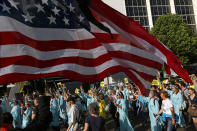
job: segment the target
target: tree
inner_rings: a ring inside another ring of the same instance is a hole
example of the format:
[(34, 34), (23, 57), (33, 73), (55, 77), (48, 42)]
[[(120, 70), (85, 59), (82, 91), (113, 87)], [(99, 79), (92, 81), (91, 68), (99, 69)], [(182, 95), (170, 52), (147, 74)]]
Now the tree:
[(191, 28), (185, 23), (182, 21), (182, 17), (179, 16), (174, 14), (169, 14), (161, 16), (156, 20), (156, 21), (153, 28), (151, 30), (151, 34), (153, 34), (159, 40), (169, 48), (173, 53), (177, 55), (178, 59), (179, 58), (183, 65), (186, 65), (197, 62), (197, 39), (195, 38)]

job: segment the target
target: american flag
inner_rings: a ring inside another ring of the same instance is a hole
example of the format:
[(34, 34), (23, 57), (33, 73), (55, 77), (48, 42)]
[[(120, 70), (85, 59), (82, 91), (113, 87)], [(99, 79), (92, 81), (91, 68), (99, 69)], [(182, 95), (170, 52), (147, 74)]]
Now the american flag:
[[(109, 75), (119, 72), (124, 72), (143, 90), (150, 88), (150, 84), (160, 68), (164, 64), (163, 60), (149, 50), (145, 50), (144, 45), (140, 45), (137, 43), (144, 44), (144, 43), (138, 41), (138, 37), (131, 37), (128, 35), (123, 35), (122, 27), (109, 19), (104, 17), (106, 12), (114, 12), (114, 10), (98, 0), (92, 0), (90, 7), (102, 18), (101, 22), (110, 28), (115, 38), (111, 39), (110, 35), (89, 22), (85, 17), (79, 8), (75, 0), (67, 0), (63, 1), (59, 0), (33, 0), (29, 1), (25, 0), (1, 0), (0, 3), (0, 84), (10, 83), (34, 79), (54, 76), (58, 76), (83, 82), (94, 82), (102, 79)], [(120, 16), (120, 20), (126, 20), (117, 11), (116, 14), (111, 14), (111, 19), (115, 19), (117, 15)], [(97, 12), (103, 8), (103, 14)], [(125, 25), (130, 20), (124, 21)]]
[[(137, 22), (123, 15), (110, 7), (102, 2), (101, 0), (91, 0), (90, 7), (95, 12), (107, 23), (116, 30), (119, 34), (130, 42), (130, 44), (150, 53), (160, 59), (163, 63), (167, 73), (170, 74), (177, 75), (182, 78), (187, 82), (191, 83), (191, 80), (187, 71), (182, 66), (180, 61), (175, 54), (156, 38), (150, 34)], [(145, 53), (144, 55), (140, 55), (145, 58)], [(128, 72), (127, 75), (129, 75)], [(145, 63), (148, 61), (144, 62)]]

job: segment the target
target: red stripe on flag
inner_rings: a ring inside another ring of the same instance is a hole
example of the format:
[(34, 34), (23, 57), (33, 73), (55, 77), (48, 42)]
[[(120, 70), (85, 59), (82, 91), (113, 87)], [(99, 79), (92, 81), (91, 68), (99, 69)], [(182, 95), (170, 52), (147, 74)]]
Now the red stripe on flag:
[(16, 73), (7, 74), (2, 76), (1, 75), (0, 83), (3, 84), (10, 83), (14, 83), (20, 81), (32, 80), (35, 79), (49, 77), (56, 76), (60, 76), (60, 77), (69, 79), (84, 82), (88, 82), (86, 83), (98, 81), (103, 79), (107, 76), (111, 75), (115, 73), (121, 72), (123, 70), (122, 67), (118, 66), (114, 66), (107, 69), (101, 73), (93, 75), (83, 75), (76, 72), (71, 71), (67, 70), (55, 72), (53, 73), (35, 74)]
[(134, 44), (131, 42), (127, 40), (119, 34), (113, 34), (113, 39), (111, 39), (111, 36), (109, 34), (105, 33), (96, 33), (92, 32), (92, 33), (100, 42), (105, 43), (112, 43), (116, 44), (117, 43), (127, 44), (140, 49), (145, 50), (139, 46), (138, 46), (135, 44)]
[(0, 58), (0, 64), (1, 62), (0, 68), (2, 68), (11, 65), (22, 65), (34, 67), (40, 68), (44, 68), (58, 65), (66, 63), (71, 63), (80, 65), (90, 67), (94, 67), (100, 65), (105, 62), (111, 60), (111, 56), (110, 58), (109, 54), (105, 54), (101, 56), (100, 56), (97, 58), (91, 59), (87, 58), (83, 58), (79, 56), (73, 57), (68, 57), (60, 58), (49, 60), (39, 60), (33, 57), (29, 56), (20, 56), (4, 58)]
[(123, 59), (133, 62), (149, 67), (151, 67), (159, 70), (162, 66), (162, 64), (158, 62), (150, 60), (151, 59), (146, 59), (146, 58), (135, 55), (130, 53), (119, 51), (109, 51), (110, 55), (113, 57), (120, 58), (118, 59)]
[(95, 38), (93, 39), (88, 39), (76, 41), (66, 41), (62, 40), (44, 41), (34, 40), (20, 33), (14, 32), (0, 32), (0, 45), (5, 45), (20, 44), (24, 44), (29, 46), (35, 49), (42, 51), (52, 51), (66, 49), (79, 49), (86, 50), (98, 47), (102, 44)]

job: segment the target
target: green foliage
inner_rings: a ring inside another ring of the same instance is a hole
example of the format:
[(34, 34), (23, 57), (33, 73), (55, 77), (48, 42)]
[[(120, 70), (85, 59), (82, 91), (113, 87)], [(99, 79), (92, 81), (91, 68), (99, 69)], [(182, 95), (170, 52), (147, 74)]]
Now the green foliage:
[(164, 44), (171, 50), (172, 50), (174, 54), (176, 54), (178, 58), (179, 58), (183, 65), (186, 65), (197, 62), (197, 40), (193, 33), (191, 28), (185, 23), (182, 21), (182, 17), (179, 16), (174, 14), (168, 14), (162, 16), (157, 19), (154, 26), (151, 30), (151, 34), (153, 34), (159, 40)]

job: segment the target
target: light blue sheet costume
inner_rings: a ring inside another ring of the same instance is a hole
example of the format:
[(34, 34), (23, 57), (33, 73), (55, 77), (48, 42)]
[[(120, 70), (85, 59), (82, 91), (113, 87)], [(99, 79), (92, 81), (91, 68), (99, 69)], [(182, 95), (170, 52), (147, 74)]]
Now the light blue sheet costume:
[(109, 88), (106, 93), (108, 95), (112, 94), (111, 93), (111, 90)]
[(126, 100), (124, 99), (122, 99), (118, 101), (119, 105), (122, 106), (122, 109), (118, 108), (119, 116), (120, 130), (121, 131), (134, 131), (134, 130), (129, 120), (128, 116), (128, 112), (126, 104)]
[[(11, 112), (13, 119), (13, 127), (15, 128), (18, 127), (16, 128), (21, 128), (21, 110), (19, 105), (15, 105), (17, 106), (13, 106)], [(17, 123), (17, 124), (16, 125), (16, 123)]]
[(116, 92), (116, 97), (120, 91), (119, 90), (115, 90)]
[(149, 115), (151, 124), (151, 131), (162, 131), (162, 127), (160, 123), (156, 119), (154, 116), (155, 113), (156, 115), (159, 111), (159, 103), (157, 99), (155, 99), (148, 97), (143, 97), (144, 101), (148, 104)]
[(182, 108), (182, 110), (184, 105), (183, 104), (183, 99), (182, 95), (180, 91), (176, 94), (172, 91), (168, 90), (166, 90), (170, 96), (170, 100), (171, 100), (173, 105), (175, 114), (178, 120), (176, 121), (178, 125), (179, 124), (180, 127), (183, 127), (184, 121), (185, 123), (182, 111), (179, 111), (179, 108)]
[(124, 99), (126, 99), (127, 108), (131, 108), (131, 102), (129, 101), (129, 97), (130, 95), (128, 89), (124, 88), (123, 95), (124, 95)]
[[(83, 103), (79, 102), (81, 103), (81, 111), (83, 112), (87, 111), (87, 100), (85, 96), (80, 92), (82, 92), (81, 90), (78, 94), (79, 96), (83, 101)], [(86, 104), (85, 105), (85, 103), (86, 103)]]
[(129, 95), (129, 93), (127, 89), (125, 87), (123, 91), (124, 99), (128, 99)]
[(107, 105), (108, 103), (108, 96), (105, 92), (104, 95), (104, 99), (106, 103)]
[(88, 109), (87, 108), (85, 102), (84, 102), (82, 103), (81, 104), (81, 111), (84, 112)]
[(6, 103), (5, 100), (1, 100), (2, 102), (0, 108), (2, 109), (2, 113), (6, 113), (7, 111)]
[[(114, 104), (116, 104), (120, 105), (121, 100), (117, 98), (117, 97), (116, 95), (116, 100), (114, 100)], [(119, 108), (117, 108), (117, 112), (119, 112)]]
[(58, 102), (59, 114), (60, 118), (62, 118), (64, 123), (66, 122), (67, 118), (67, 117), (66, 113), (62, 113), (66, 110), (66, 101), (65, 103), (64, 98), (65, 97), (61, 96), (58, 98)]
[(58, 107), (58, 102), (56, 98), (54, 98), (50, 100), (50, 110), (52, 113), (53, 119), (51, 123), (50, 124), (50, 125), (55, 127), (59, 126), (59, 120)]
[(80, 110), (82, 111), (83, 109), (82, 110), (82, 105), (80, 100), (76, 101), (75, 103)]
[[(137, 114), (141, 122), (147, 122), (145, 115), (145, 111), (146, 103), (142, 96), (138, 96), (136, 104), (137, 108), (138, 106)], [(143, 107), (143, 111), (142, 109)]]
[(22, 129), (26, 128), (30, 123), (31, 119), (32, 112), (32, 108), (30, 107), (29, 109), (28, 107), (24, 113), (26, 114), (26, 117), (23, 113), (22, 124)]
[(89, 105), (94, 102), (97, 102), (93, 97), (87, 94), (84, 95), (84, 96), (86, 100), (87, 104), (87, 111), (89, 109)]

